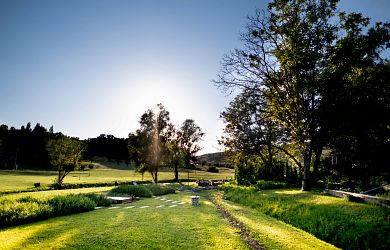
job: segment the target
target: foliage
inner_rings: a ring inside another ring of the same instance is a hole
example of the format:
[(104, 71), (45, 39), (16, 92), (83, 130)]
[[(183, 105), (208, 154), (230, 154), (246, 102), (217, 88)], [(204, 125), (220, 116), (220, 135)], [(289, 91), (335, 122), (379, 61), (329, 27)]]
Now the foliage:
[(68, 214), (84, 212), (93, 210), (96, 205), (92, 200), (87, 197), (83, 195), (78, 195), (68, 194), (70, 195), (62, 196), (57, 196), (49, 200), (48, 203), (53, 209), (53, 216), (55, 216), (68, 215)]
[(169, 194), (175, 193), (175, 189), (169, 187), (158, 185), (147, 185), (146, 187), (151, 191), (153, 195), (158, 196)]
[(158, 182), (158, 170), (163, 165), (166, 160), (167, 152), (167, 144), (173, 131), (173, 126), (170, 122), (169, 113), (162, 104), (158, 104), (155, 109), (155, 111), (148, 109), (141, 117), (139, 122), (141, 127), (136, 132), (136, 134), (129, 134), (129, 154), (135, 161), (139, 172), (143, 172), (147, 171), (151, 173), (154, 184)]
[[(315, 0), (291, 1), (275, 0), (270, 3), (267, 11), (257, 11), (255, 15), (249, 18), (247, 29), (241, 36), (244, 45), (244, 49), (237, 49), (223, 59), (221, 72), (215, 83), (226, 90), (241, 89), (241, 93), (222, 116), (227, 123), (226, 130), (228, 137), (224, 141), (235, 154), (236, 145), (240, 151), (244, 148), (255, 148), (255, 154), (263, 155), (254, 145), (266, 145), (262, 139), (262, 132), (269, 122), (283, 134), (273, 138), (271, 148), (277, 149), (298, 166), (299, 170), (302, 174), (302, 190), (310, 190), (311, 167), (315, 176), (318, 172), (323, 146), (332, 146), (347, 158), (352, 164), (347, 165), (361, 169), (375, 168), (375, 156), (381, 153), (380, 147), (388, 143), (388, 117), (389, 106), (387, 72), (378, 79), (384, 65), (380, 52), (389, 47), (390, 35), (390, 23), (378, 23), (364, 34), (363, 30), (369, 25), (369, 20), (356, 13), (347, 14), (337, 11), (337, 1)], [(365, 157), (361, 156), (374, 142), (383, 142)], [(352, 114), (342, 117), (340, 124), (333, 114)], [(337, 145), (352, 145), (341, 153)], [(367, 119), (359, 113), (361, 109), (373, 119)], [(360, 130), (361, 124), (353, 121), (362, 121), (364, 125)], [(358, 171), (367, 174), (375, 171)], [(248, 101), (247, 95), (256, 101)], [(375, 89), (377, 83), (382, 87)], [(386, 91), (377, 91), (383, 87)], [(375, 112), (381, 110), (380, 114)], [(264, 133), (270, 135), (274, 133)]]
[(217, 167), (213, 166), (209, 166), (207, 169), (208, 172), (217, 173), (219, 172), (219, 169)]
[(78, 166), (81, 158), (81, 154), (83, 150), (83, 146), (81, 142), (76, 138), (72, 138), (64, 136), (59, 137), (61, 138), (56, 139), (52, 139), (48, 141), (47, 145), (47, 149), (49, 153), (51, 160), (51, 164), (57, 168), (58, 174), (56, 181), (57, 187), (61, 187), (63, 185), (63, 181), (66, 176)]
[(254, 186), (256, 189), (263, 190), (276, 189), (280, 188), (295, 187), (298, 185), (293, 185), (286, 182), (271, 181), (259, 180), (258, 180)]
[(122, 195), (136, 197), (152, 197), (152, 195), (153, 195), (151, 191), (147, 186), (143, 185), (121, 185), (112, 189), (109, 193), (111, 195)]
[(0, 200), (0, 227), (4, 227), (17, 225), (31, 222), (48, 218), (52, 215), (53, 209), (50, 205), (37, 199), (29, 198), (24, 198), (16, 201), (4, 200)]
[(117, 138), (112, 135), (108, 135), (102, 134), (95, 138), (89, 138), (86, 142), (87, 147), (86, 147), (83, 158), (91, 159), (95, 156), (101, 157), (105, 157), (109, 159), (122, 160), (127, 160), (129, 157), (129, 153), (127, 149), (128, 145), (128, 138)]
[(229, 185), (224, 186), (225, 194), (225, 198), (237, 203), (254, 208), (258, 211), (276, 218), (312, 234), (321, 239), (344, 249), (388, 249), (390, 245), (390, 240), (388, 234), (390, 227), (388, 220), (390, 213), (387, 208), (374, 205), (348, 202), (342, 199), (314, 192), (300, 192), (296, 189), (259, 191), (254, 188), (246, 188)]
[(293, 183), (297, 183), (298, 176), (296, 168), (290, 164), (274, 160), (271, 166), (269, 162), (264, 162), (261, 157), (255, 154), (253, 155), (248, 155), (242, 152), (240, 152), (233, 155), (229, 156), (229, 160), (231, 165), (235, 167), (235, 178), (237, 183), (241, 185), (248, 185), (255, 184), (259, 180), (272, 180), (288, 182)]
[(87, 193), (82, 195), (92, 200), (95, 204), (95, 206), (99, 206), (100, 207), (102, 206), (107, 207), (111, 205), (112, 204), (112, 200), (108, 199), (103, 195), (101, 195), (94, 193)]
[(93, 194), (70, 194), (57, 196), (47, 199), (41, 199), (29, 196), (20, 198), (16, 200), (4, 199), (0, 200), (0, 223), (1, 227), (13, 226), (58, 216), (84, 212), (93, 210), (96, 205), (104, 206), (108, 206), (112, 203), (107, 199), (99, 195)]

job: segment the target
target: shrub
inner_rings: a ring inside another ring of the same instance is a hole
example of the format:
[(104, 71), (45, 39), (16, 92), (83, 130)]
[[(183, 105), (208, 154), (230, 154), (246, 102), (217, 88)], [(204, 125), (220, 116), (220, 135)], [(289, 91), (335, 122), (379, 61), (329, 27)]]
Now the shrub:
[(175, 189), (167, 187), (165, 187), (158, 185), (147, 185), (149, 186), (145, 186), (152, 192), (153, 195), (157, 196), (164, 195), (168, 194), (175, 193)]
[(80, 195), (68, 194), (70, 195), (62, 196), (57, 196), (53, 198), (48, 201), (49, 205), (53, 208), (53, 215), (55, 216), (66, 215), (74, 213), (77, 213), (89, 211), (93, 210), (95, 206), (95, 202), (94, 202), (89, 198), (85, 196)]
[(111, 205), (112, 203), (112, 201), (111, 200), (106, 198), (105, 196), (96, 194), (94, 193), (91, 193), (87, 194), (82, 194), (92, 200), (95, 204), (95, 206), (103, 206), (107, 207)]
[(271, 181), (259, 180), (258, 180), (254, 186), (258, 189), (261, 190), (275, 189), (280, 188), (284, 188), (288, 187), (288, 184), (284, 182)]
[(219, 171), (217, 167), (215, 166), (209, 166), (207, 170), (207, 172), (218, 173), (219, 173)]
[(146, 186), (142, 185), (121, 185), (112, 189), (109, 193), (110, 195), (115, 194), (131, 196), (136, 197), (152, 197), (152, 193)]
[(16, 201), (4, 200), (0, 203), (0, 227), (4, 227), (8, 226), (17, 225), (39, 220), (45, 219), (50, 217), (53, 211), (52, 207), (44, 201), (40, 201), (34, 200), (30, 197), (30, 198), (26, 197), (25, 199), (20, 199)]

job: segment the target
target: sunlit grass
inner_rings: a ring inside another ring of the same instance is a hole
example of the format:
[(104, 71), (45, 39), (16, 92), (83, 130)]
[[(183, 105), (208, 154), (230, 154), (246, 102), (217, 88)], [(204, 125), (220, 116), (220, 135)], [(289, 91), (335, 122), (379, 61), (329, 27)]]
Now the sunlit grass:
[(387, 249), (390, 245), (390, 238), (387, 236), (390, 229), (389, 219), (390, 215), (390, 211), (386, 208), (374, 205), (350, 202), (343, 199), (329, 196), (319, 192), (302, 192), (298, 189), (274, 190), (258, 191), (252, 188), (246, 188), (231, 186), (226, 188), (226, 192), (225, 197), (229, 200), (249, 207), (299, 228), (314, 235), (319, 238), (342, 248), (349, 249)]
[(255, 240), (271, 249), (337, 249), (334, 246), (318, 239), (312, 235), (299, 229), (266, 215), (251, 208), (238, 205), (222, 199), (222, 195), (218, 193), (215, 197), (216, 201), (236, 219), (244, 224), (251, 231), (251, 235)]
[[(186, 204), (175, 207), (156, 208), (157, 205), (166, 205), (170, 204), (160, 200), (149, 198), (130, 204), (137, 206), (137, 208), (125, 209), (129, 204), (119, 205), (118, 209), (101, 209), (86, 213), (54, 218), (48, 220), (6, 229), (0, 231), (0, 249), (53, 249), (64, 248), (103, 249), (107, 248), (112, 249), (248, 249), (236, 230), (229, 226), (226, 220), (222, 218), (214, 206), (201, 193), (201, 206), (193, 207), (189, 204), (191, 193), (181, 192), (181, 193), (163, 196), (168, 199), (187, 202)], [(139, 208), (146, 205), (150, 208)]]

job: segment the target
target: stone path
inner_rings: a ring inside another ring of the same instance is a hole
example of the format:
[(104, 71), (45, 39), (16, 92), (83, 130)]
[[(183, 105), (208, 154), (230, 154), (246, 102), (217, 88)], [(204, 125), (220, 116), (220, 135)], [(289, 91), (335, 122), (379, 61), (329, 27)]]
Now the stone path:
[[(121, 208), (126, 209), (141, 208), (139, 209), (154, 208), (172, 208), (180, 206), (178, 205), (183, 205), (187, 203), (188, 202), (185, 202), (177, 201), (159, 197), (155, 197), (156, 200), (159, 200), (169, 204), (158, 205), (154, 206), (146, 205), (140, 206), (136, 206), (132, 205), (123, 207), (113, 206), (107, 208), (110, 209), (116, 209)], [(95, 207), (95, 209), (100, 209), (104, 207), (102, 207)], [(170, 205), (171, 204), (173, 205)]]

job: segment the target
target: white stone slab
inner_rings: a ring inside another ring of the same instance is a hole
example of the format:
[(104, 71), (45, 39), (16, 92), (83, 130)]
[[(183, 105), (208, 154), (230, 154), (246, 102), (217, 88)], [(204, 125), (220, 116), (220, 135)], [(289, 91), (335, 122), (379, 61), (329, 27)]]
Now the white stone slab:
[(128, 209), (136, 207), (134, 206), (129, 206), (125, 207), (125, 209)]
[(163, 205), (158, 205), (160, 206), (156, 206), (156, 208), (161, 208), (165, 206)]
[(186, 203), (185, 202), (182, 202), (178, 203), (178, 205), (182, 205)]
[(95, 209), (100, 209), (104, 207), (102, 207), (95, 207)]
[(147, 208), (151, 206), (141, 206), (143, 207), (139, 207), (142, 208)]
[(164, 202), (170, 202), (174, 200), (172, 200), (167, 200)]
[(177, 205), (170, 205), (172, 206), (168, 206), (172, 208), (173, 207), (179, 206)]
[(180, 202), (178, 201), (171, 201), (173, 202), (170, 202), (174, 204)]
[(120, 208), (115, 206), (114, 207), (110, 207), (107, 209), (115, 209)]

